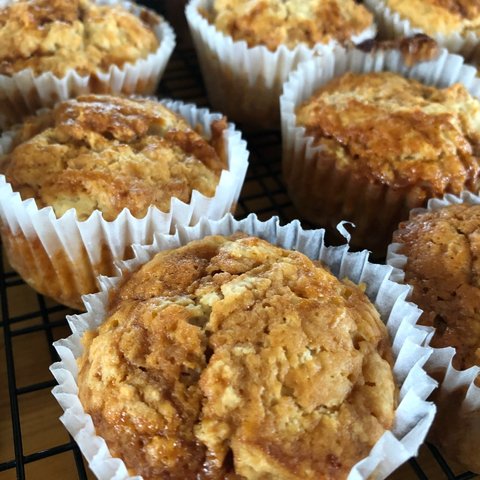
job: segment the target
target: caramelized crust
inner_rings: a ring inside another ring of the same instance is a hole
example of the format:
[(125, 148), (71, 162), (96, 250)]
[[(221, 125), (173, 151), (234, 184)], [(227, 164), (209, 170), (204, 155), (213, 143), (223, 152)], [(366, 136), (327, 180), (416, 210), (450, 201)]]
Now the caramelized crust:
[(206, 14), (209, 20), (219, 30), (230, 36), (235, 40), (245, 40), (250, 48), (261, 44), (273, 51), (282, 44), (292, 49), (300, 43), (305, 43), (310, 46), (320, 43), (327, 43), (331, 40), (336, 40), (342, 43), (350, 42), (352, 36), (358, 35), (372, 25), (373, 17), (364, 6), (357, 4), (352, 0), (214, 0), (212, 10)]
[(151, 204), (163, 211), (169, 211), (172, 196), (189, 203), (192, 190), (197, 190), (208, 196), (214, 195), (221, 171), (225, 166), (222, 132), (226, 127), (225, 119), (212, 124), (212, 139), (210, 144), (199, 134), (190, 128), (186, 121), (156, 101), (96, 95), (85, 95), (58, 104), (54, 109), (27, 120), (16, 136), (13, 150), (0, 160), (8, 180), (23, 198), (34, 198), (39, 208), (51, 205), (59, 218), (69, 208), (75, 208), (79, 219), (86, 219), (96, 209), (101, 210), (106, 220), (113, 220), (126, 207), (135, 217), (142, 218)]
[(330, 479), (346, 478), (352, 466), (366, 455), (384, 431), (392, 426), (397, 395), (391, 367), (391, 353), (387, 332), (377, 312), (360, 288), (347, 281), (342, 282), (300, 253), (284, 250), (257, 238), (238, 236), (231, 237), (208, 237), (174, 250), (161, 252), (127, 279), (111, 299), (109, 316), (96, 332), (89, 332), (84, 338), (84, 353), (79, 362), (79, 395), (83, 406), (92, 416), (98, 433), (105, 438), (113, 455), (121, 457), (134, 474), (141, 474), (146, 479)]
[(401, 224), (398, 231), (394, 235), (393, 241), (402, 244), (400, 252), (408, 258), (405, 268), (405, 282), (413, 286), (412, 299), (424, 312), (421, 318), (423, 324), (436, 327), (436, 332), (431, 345), (440, 348), (450, 346), (456, 347), (454, 366), (461, 370), (480, 364), (480, 324), (478, 320), (480, 309), (480, 206), (462, 204), (420, 214)]
[(152, 14), (143, 20), (134, 16), (121, 6), (101, 6), (90, 0), (17, 0), (0, 9), (0, 74), (10, 75), (30, 67), (36, 75), (49, 71), (59, 77), (63, 77), (68, 69), (74, 69), (81, 75), (91, 74), (99, 70), (106, 71), (113, 65), (121, 66), (128, 62), (134, 62), (147, 56), (158, 48), (158, 41), (152, 28), (152, 24), (160, 22), (160, 18)]
[(421, 28), (426, 33), (430, 35), (434, 35), (438, 33), (448, 35), (455, 33), (466, 34), (471, 31), (477, 34), (480, 34), (480, 0), (383, 0), (388, 7), (393, 11), (399, 13), (401, 17), (409, 20), (413, 27)]
[(459, 192), (465, 188), (474, 191), (478, 190), (479, 178), (479, 158), (480, 102), (471, 96), (460, 83), (444, 89), (431, 87), (390, 72), (359, 74), (349, 72), (325, 85), (297, 110), (297, 125), (306, 127), (307, 135), (314, 137), (316, 144), (323, 147), (322, 155), (335, 161), (337, 168), (344, 169), (369, 182), (397, 189), (413, 190), (420, 200), (450, 192)]

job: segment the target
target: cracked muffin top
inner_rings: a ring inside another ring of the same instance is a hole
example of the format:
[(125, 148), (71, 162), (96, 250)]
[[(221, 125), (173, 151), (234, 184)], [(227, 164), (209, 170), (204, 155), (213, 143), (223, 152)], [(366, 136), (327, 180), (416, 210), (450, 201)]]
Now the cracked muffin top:
[(324, 149), (323, 155), (332, 159), (339, 169), (347, 169), (363, 179), (397, 189), (417, 189), (416, 194), (421, 200), (448, 192), (460, 192), (465, 188), (472, 191), (478, 190), (479, 182), (480, 102), (461, 85), (457, 84), (442, 89), (426, 85), (390, 72), (366, 73), (361, 74), (348, 72), (325, 85), (296, 110), (296, 125), (305, 127), (307, 135), (314, 137), (314, 141)]
[(111, 65), (119, 66), (146, 57), (158, 48), (159, 43), (152, 27), (161, 21), (159, 17), (149, 12), (139, 19), (120, 5), (98, 5), (90, 0), (15, 0), (0, 9), (0, 74), (11, 75), (24, 69), (31, 68), (36, 75), (50, 71), (58, 77), (63, 77), (68, 69), (74, 69), (81, 75), (91, 74), (100, 70), (107, 71)]
[(293, 48), (300, 43), (304, 43), (311, 47), (318, 43), (327, 43), (332, 40), (336, 40), (342, 43), (346, 43), (373, 25), (373, 16), (364, 6), (356, 4), (354, 0), (214, 0), (211, 12), (203, 12), (210, 22), (214, 24), (217, 29), (238, 41), (245, 40), (250, 48), (261, 44), (273, 51), (281, 45)]
[(193, 189), (207, 196), (213, 196), (222, 170), (226, 165), (223, 132), (227, 126), (225, 119), (212, 122), (212, 136), (209, 142), (190, 127), (186, 121), (157, 101), (98, 95), (84, 95), (77, 98), (59, 103), (55, 108), (28, 119), (18, 130), (10, 153), (0, 156), (1, 169), (14, 190), (20, 192), (22, 199), (34, 198), (39, 208), (51, 205), (58, 218), (70, 208), (76, 208), (78, 220), (85, 220), (97, 208), (106, 220), (114, 220), (125, 207), (136, 217), (140, 218), (145, 215), (149, 206), (154, 205), (164, 212), (169, 211), (171, 198), (175, 197), (189, 203)]
[(176, 249), (161, 252), (128, 277), (110, 298), (109, 314), (97, 331), (89, 331), (83, 336), (84, 352), (79, 361), (79, 395), (85, 410), (92, 416), (96, 430), (106, 441), (112, 454), (123, 459), (130, 470), (146, 479), (166, 478), (173, 479), (345, 479), (354, 464), (366, 456), (384, 431), (391, 428), (397, 401), (397, 392), (392, 372), (390, 343), (386, 329), (374, 307), (360, 288), (347, 280), (341, 281), (300, 253), (282, 249), (258, 238), (237, 234), (231, 237), (211, 236)]
[(456, 33), (463, 35), (473, 31), (476, 35), (480, 34), (480, 0), (383, 0), (387, 6), (394, 12), (398, 13), (400, 17), (409, 20), (412, 26), (421, 29), (426, 33), (430, 35), (440, 34), (449, 35)]
[(408, 221), (401, 223), (392, 240), (401, 244), (399, 252), (408, 258), (405, 268), (405, 282), (413, 286), (412, 299), (424, 312), (421, 318), (423, 324), (436, 327), (436, 333), (430, 345), (439, 348), (450, 346), (456, 347), (456, 354), (453, 360), (454, 367), (461, 370), (480, 364), (480, 325), (478, 318), (480, 306), (480, 205), (461, 204), (415, 215)]

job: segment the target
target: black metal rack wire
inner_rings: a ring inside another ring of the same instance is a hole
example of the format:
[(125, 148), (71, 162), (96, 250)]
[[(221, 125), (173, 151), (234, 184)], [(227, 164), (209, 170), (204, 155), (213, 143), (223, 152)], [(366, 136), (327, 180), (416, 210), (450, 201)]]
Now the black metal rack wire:
[[(65, 319), (70, 310), (34, 293), (6, 263), (0, 255), (0, 286), (2, 342), (0, 337), (0, 350), (5, 356), (0, 358), (0, 411), (10, 412), (9, 418), (0, 417), (0, 479), (29, 479), (64, 478), (68, 480), (93, 478), (87, 467), (77, 446), (58, 421), (59, 409), (51, 408), (45, 411), (35, 409), (35, 398), (31, 401), (27, 420), (23, 419), (22, 411), (24, 399), (33, 395), (50, 395), (50, 390), (55, 384), (48, 371), (48, 364), (58, 360), (56, 353), (52, 346), (54, 340), (68, 335), (68, 329)], [(280, 159), (281, 155), (280, 132), (253, 132), (246, 135), (251, 155), (250, 166), (237, 211), (237, 217), (241, 218), (253, 211), (263, 220), (277, 214), (284, 223), (296, 217), (294, 209), (285, 190), (281, 175)], [(159, 96), (176, 98), (203, 106), (209, 106), (195, 53), (185, 37), (179, 37), (180, 45), (175, 51), (159, 88)], [(461, 472), (449, 465), (433, 445), (427, 444), (422, 450), (419, 458), (411, 460), (397, 472), (392, 475), (392, 479), (451, 480), (467, 480), (477, 476), (468, 472)], [(39, 417), (49, 424), (58, 423), (60, 434), (48, 439), (39, 446), (32, 447), (29, 440), (30, 422), (36, 422)], [(36, 465), (46, 461), (67, 463), (68, 476), (48, 476), (37, 473)], [(143, 2), (165, 14), (169, 15), (171, 6), (183, 2), (176, 0), (157, 1)], [(36, 362), (45, 362), (45, 375), (39, 379), (28, 377), (29, 366)], [(20, 303), (26, 294), (30, 299), (27, 305), (35, 307), (19, 312), (11, 306)], [(16, 353), (18, 342), (32, 345), (28, 356), (20, 356)]]

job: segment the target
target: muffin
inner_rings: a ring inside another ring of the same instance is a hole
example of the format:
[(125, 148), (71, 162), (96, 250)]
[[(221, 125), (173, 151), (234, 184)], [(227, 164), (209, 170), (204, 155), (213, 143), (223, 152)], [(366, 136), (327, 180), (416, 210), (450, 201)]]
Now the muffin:
[(458, 461), (467, 469), (480, 472), (480, 463), (475, 452), (476, 439), (480, 438), (480, 396), (478, 388), (480, 384), (480, 329), (478, 319), (480, 307), (480, 284), (478, 280), (480, 239), (480, 197), (464, 197), (465, 203), (456, 204), (460, 199), (452, 197), (442, 205), (429, 205), (429, 209), (412, 212), (409, 220), (400, 224), (399, 229), (394, 233), (389, 259), (401, 269), (401, 279), (412, 287), (411, 298), (423, 311), (420, 323), (436, 329), (429, 345), (437, 349), (437, 359), (429, 367), (431, 373), (444, 383), (434, 398), (439, 407), (439, 415), (435, 422), (433, 436), (446, 455)]
[[(366, 53), (359, 51), (348, 52), (339, 50), (329, 58), (319, 59), (315, 65), (308, 65), (286, 85), (282, 99), (283, 133), (287, 143), (284, 153), (284, 176), (289, 193), (301, 216), (317, 225), (326, 227), (333, 231), (340, 220), (353, 222), (352, 244), (357, 248), (368, 248), (380, 257), (384, 255), (392, 233), (400, 221), (407, 218), (410, 209), (424, 205), (429, 198), (442, 196), (446, 193), (459, 193), (465, 189), (476, 192), (479, 187), (480, 102), (459, 82), (439, 88), (444, 79), (428, 86), (414, 64), (410, 67), (415, 76), (405, 71), (406, 65), (396, 66), (389, 54), (400, 60), (400, 51), (394, 50)], [(432, 70), (445, 62), (434, 61), (423, 63)]]
[[(388, 271), (368, 263), (365, 255), (355, 256), (323, 246), (321, 231), (303, 232), (296, 223), (281, 228), (274, 219), (262, 225), (253, 215), (241, 223), (228, 216), (220, 222), (202, 221), (196, 228), (180, 228), (177, 236), (158, 235), (152, 247), (136, 248), (137, 257), (127, 263), (123, 277), (108, 281), (109, 288), (92, 298), (88, 313), (70, 320), (80, 327), (74, 337), (62, 342), (64, 355), (75, 344), (69, 363), (74, 378), (65, 372), (65, 364), (51, 367), (57, 378), (72, 378), (72, 401), (77, 405), (74, 422), (69, 422), (71, 401), (61, 403), (66, 410), (64, 422), (83, 448), (94, 443), (104, 452), (103, 439), (111, 454), (124, 461), (131, 475), (140, 475), (144, 478), (299, 478), (346, 478), (352, 470), (357, 478), (383, 478), (417, 449), (431, 419), (432, 407), (422, 400), (424, 387), (431, 392), (432, 383), (421, 369), (420, 356), (429, 352), (416, 343), (413, 355), (402, 354), (398, 345), (409, 344), (413, 332), (424, 334), (402, 320), (415, 321), (418, 315), (414, 307), (397, 298), (403, 289), (387, 281)], [(86, 449), (90, 466), (99, 478), (110, 478), (105, 470), (109, 456)], [(401, 391), (406, 403), (398, 407), (409, 419), (396, 417), (397, 389), (405, 381), (418, 392), (418, 398), (408, 385)], [(398, 347), (391, 349), (392, 342), (379, 314), (363, 292), (375, 299), (381, 289), (378, 306)], [(341, 276), (350, 276), (359, 286), (346, 279), (341, 281), (319, 262), (312, 261), (300, 252), (310, 252)], [(64, 398), (65, 386), (62, 381), (55, 393)], [(397, 356), (394, 379), (391, 356)], [(406, 434), (413, 443), (398, 441)], [(128, 475), (117, 465), (118, 475)]]
[(452, 363), (457, 370), (464, 370), (480, 363), (480, 329), (477, 319), (477, 313), (480, 309), (480, 285), (476, 277), (479, 267), (476, 253), (480, 247), (480, 205), (458, 204), (412, 216), (407, 222), (402, 222), (393, 236), (393, 242), (403, 245), (398, 253), (406, 256), (408, 260), (404, 268), (405, 282), (413, 287), (411, 298), (424, 311), (420, 323), (437, 328), (430, 344), (435, 348), (452, 347), (457, 351)]
[(331, 47), (333, 43), (345, 44), (371, 38), (375, 35), (373, 17), (364, 6), (356, 4), (353, 0), (310, 0), (306, 1), (292, 0), (285, 2), (277, 0), (217, 0), (210, 2), (203, 0), (192, 0), (187, 7), (186, 14), (200, 62), (210, 101), (215, 108), (226, 113), (229, 117), (251, 127), (264, 128), (277, 128), (279, 123), (278, 100), (282, 85), (289, 73), (302, 61), (312, 58), (316, 51)]
[(480, 2), (476, 0), (458, 0), (454, 1), (442, 0), (365, 0), (365, 4), (374, 12), (378, 23), (380, 36), (388, 38), (399, 37), (420, 31), (433, 37), (443, 46), (447, 48), (452, 52), (461, 54), (468, 58), (478, 48), (480, 29)]
[[(246, 168), (246, 156), (238, 137), (234, 140), (224, 118), (192, 115), (192, 123), (157, 101), (97, 95), (90, 94), (63, 102), (29, 119), (12, 133), (7, 153), (0, 157), (1, 169), (11, 190), (20, 194), (17, 206), (12, 205), (7, 196), (0, 197), (2, 213), (2, 237), (10, 263), (32, 287), (64, 304), (76, 307), (81, 307), (80, 295), (96, 291), (95, 277), (99, 274), (114, 274), (114, 259), (126, 258), (129, 241), (151, 241), (154, 227), (169, 232), (171, 222), (194, 222), (200, 213), (214, 217), (222, 215), (231, 208), (238, 195)], [(203, 137), (197, 130), (199, 120), (204, 122)], [(46, 223), (41, 219), (50, 215), (50, 221)], [(237, 165), (231, 155), (239, 157)], [(191, 107), (184, 112), (192, 114)], [(32, 216), (26, 222), (24, 215)]]
[(130, 277), (115, 295), (111, 312), (99, 329), (84, 336), (84, 353), (79, 362), (79, 397), (87, 413), (91, 414), (97, 431), (106, 441), (112, 454), (123, 459), (132, 473), (146, 478), (223, 478), (234, 473), (243, 478), (345, 478), (354, 464), (365, 457), (384, 431), (391, 429), (396, 405), (396, 388), (393, 380), (390, 346), (386, 329), (377, 312), (361, 290), (351, 283), (343, 283), (301, 254), (281, 249), (257, 238), (208, 237), (178, 249), (160, 253)]
[(161, 73), (174, 47), (173, 32), (164, 20), (149, 10), (128, 3), (100, 2), (89, 0), (19, 0), (0, 7), (0, 97), (2, 105), (0, 113), (11, 122), (18, 120), (25, 111), (33, 113), (39, 107), (52, 106), (56, 101), (88, 92), (101, 93), (153, 93)]
[(353, 37), (360, 34), (372, 25), (372, 15), (367, 9), (351, 0), (341, 3), (336, 0), (292, 0), (285, 2), (274, 0), (251, 0), (246, 2), (238, 0), (214, 0), (210, 11), (206, 10), (205, 15), (208, 21), (219, 31), (225, 35), (232, 37), (234, 41), (245, 41), (250, 49), (259, 45), (265, 45), (270, 51), (274, 51), (283, 45), (290, 49), (295, 48), (299, 43), (303, 43), (312, 48), (318, 43), (326, 44), (333, 40), (337, 41), (343, 44), (349, 43)]

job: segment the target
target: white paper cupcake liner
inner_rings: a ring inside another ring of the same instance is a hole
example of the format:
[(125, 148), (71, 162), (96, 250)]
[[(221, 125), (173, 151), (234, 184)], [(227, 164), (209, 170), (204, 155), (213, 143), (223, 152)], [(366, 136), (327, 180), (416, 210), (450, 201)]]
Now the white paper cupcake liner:
[[(133, 243), (152, 243), (154, 232), (170, 232), (175, 225), (194, 225), (202, 216), (216, 220), (234, 208), (239, 196), (248, 166), (248, 152), (246, 144), (234, 125), (230, 124), (223, 134), (228, 168), (222, 171), (214, 196), (207, 197), (193, 190), (190, 202), (185, 203), (176, 198), (171, 199), (169, 213), (164, 213), (154, 206), (150, 207), (144, 218), (136, 218), (125, 208), (113, 222), (105, 221), (100, 211), (96, 210), (84, 221), (78, 221), (75, 209), (70, 209), (58, 219), (51, 207), (37, 208), (34, 199), (22, 200), (20, 194), (12, 190), (4, 175), (0, 175), (0, 213), (4, 242), (11, 263), (32, 287), (39, 289), (36, 280), (49, 276), (50, 289), (56, 287), (60, 293), (55, 298), (62, 303), (77, 307), (81, 304), (78, 292), (86, 293), (85, 284), (95, 285), (95, 278), (100, 274), (113, 274), (113, 261), (124, 258)], [(182, 102), (169, 100), (161, 102), (167, 107), (180, 114), (194, 128), (201, 127), (206, 138), (211, 136), (211, 123), (223, 116)], [(9, 151), (13, 132), (9, 132), (0, 137), (0, 155)], [(76, 298), (75, 303), (65, 300), (71, 297)], [(42, 292), (52, 297), (50, 292)]]
[[(94, 93), (131, 94), (135, 93), (147, 95), (154, 92), (175, 46), (175, 34), (170, 25), (162, 18), (160, 23), (152, 27), (159, 42), (159, 47), (145, 58), (140, 59), (133, 63), (127, 63), (120, 67), (113, 65), (105, 72), (99, 71), (94, 74), (82, 76), (73, 69), (68, 69), (64, 76), (60, 78), (48, 71), (37, 76), (31, 69), (25, 69), (10, 76), (0, 75), (0, 128), (4, 129), (9, 125), (19, 122), (25, 115), (35, 113), (40, 107), (50, 107), (58, 102), (87, 93)], [(140, 16), (146, 9), (128, 1), (110, 0), (96, 0), (100, 5), (111, 5), (120, 4), (136, 16)]]
[(283, 151), (283, 174), (288, 191), (301, 216), (319, 226), (333, 228), (341, 219), (350, 220), (358, 225), (353, 235), (352, 245), (373, 250), (378, 255), (384, 255), (392, 232), (399, 220), (399, 211), (407, 215), (410, 208), (420, 206), (415, 196), (372, 183), (368, 185), (344, 170), (338, 168), (333, 160), (327, 156), (322, 156), (322, 147), (314, 146), (314, 137), (308, 137), (304, 128), (296, 125), (296, 109), (308, 99), (314, 92), (334, 78), (340, 76), (349, 71), (360, 72), (391, 71), (426, 84), (442, 88), (460, 82), (477, 98), (480, 94), (480, 79), (476, 78), (477, 71), (473, 66), (465, 65), (462, 56), (451, 54), (444, 48), (436, 59), (407, 66), (399, 50), (378, 50), (370, 54), (356, 49), (348, 50), (336, 46), (331, 52), (324, 52), (314, 59), (301, 64), (284, 85), (283, 93), (280, 99)]
[[(364, 0), (364, 4), (374, 13), (379, 32), (380, 39), (392, 39), (406, 36), (410, 36), (416, 33), (425, 33), (422, 29), (413, 27), (409, 20), (401, 17), (400, 14), (387, 7), (384, 0)], [(430, 36), (437, 41), (438, 44), (446, 48), (451, 52), (463, 55), (466, 59), (470, 59), (480, 42), (480, 38), (475, 32), (467, 32), (464, 36), (459, 33), (448, 35), (438, 33)]]
[[(435, 414), (435, 406), (426, 400), (437, 383), (424, 372), (423, 366), (431, 354), (431, 349), (423, 346), (429, 334), (429, 329), (416, 327), (416, 322), (421, 312), (417, 307), (404, 300), (409, 288), (389, 281), (391, 267), (376, 265), (368, 262), (368, 252), (352, 253), (348, 251), (348, 244), (341, 247), (325, 247), (323, 230), (302, 231), (298, 220), (281, 227), (277, 218), (261, 223), (254, 214), (241, 221), (236, 221), (230, 214), (217, 221), (203, 219), (194, 227), (178, 227), (176, 235), (156, 234), (154, 243), (150, 246), (134, 246), (135, 258), (121, 263), (123, 272), (133, 271), (148, 261), (159, 251), (177, 247), (212, 234), (228, 235), (240, 231), (263, 238), (284, 248), (300, 251), (313, 259), (322, 260), (338, 278), (348, 277), (356, 283), (364, 282), (367, 286), (366, 293), (378, 309), (391, 337), (395, 362), (394, 373), (399, 386), (400, 402), (396, 412), (394, 429), (385, 433), (375, 445), (369, 456), (355, 465), (348, 478), (352, 480), (384, 478), (405, 461), (416, 454), (427, 433)], [(61, 361), (52, 365), (51, 370), (59, 384), (53, 389), (53, 393), (65, 412), (60, 419), (77, 442), (88, 461), (91, 469), (99, 479), (129, 479), (142, 477), (130, 477), (122, 460), (111, 457), (104, 440), (96, 435), (91, 416), (85, 413), (78, 397), (76, 360), (82, 353), (81, 337), (85, 331), (97, 328), (104, 320), (107, 308), (109, 290), (120, 282), (120, 276), (113, 278), (101, 277), (101, 293), (84, 297), (87, 313), (68, 317), (69, 324), (73, 333), (70, 337), (54, 342)]]
[[(454, 458), (468, 468), (480, 473), (480, 461), (477, 449), (480, 436), (480, 388), (476, 386), (474, 382), (480, 374), (480, 366), (474, 366), (461, 372), (453, 367), (452, 361), (456, 351), (452, 346), (444, 348), (433, 348), (433, 353), (426, 365), (427, 371), (443, 379), (439, 389), (436, 394), (436, 400), (439, 406), (438, 430), (439, 434), (435, 435), (435, 440)], [(459, 196), (447, 195), (440, 199), (433, 199), (429, 201), (427, 207), (415, 209), (411, 212), (411, 217), (425, 212), (438, 210), (446, 206), (465, 203), (466, 204), (480, 205), (480, 197), (469, 192), (464, 192)], [(387, 264), (394, 267), (391, 279), (404, 284), (404, 269), (408, 260), (406, 256), (400, 253), (402, 245), (398, 243), (393, 243), (388, 247)]]
[[(246, 127), (269, 128), (279, 128), (279, 99), (283, 83), (300, 62), (313, 58), (316, 51), (333, 48), (334, 42), (327, 44), (317, 44), (313, 49), (302, 43), (292, 50), (281, 46), (273, 52), (262, 45), (250, 48), (245, 41), (236, 41), (219, 31), (198, 12), (199, 7), (210, 11), (213, 0), (191, 0), (186, 8), (186, 16), (197, 53), (210, 102), (215, 109), (221, 111), (233, 120), (244, 123)], [(377, 27), (373, 26), (351, 39), (354, 43), (358, 43), (375, 36)]]

